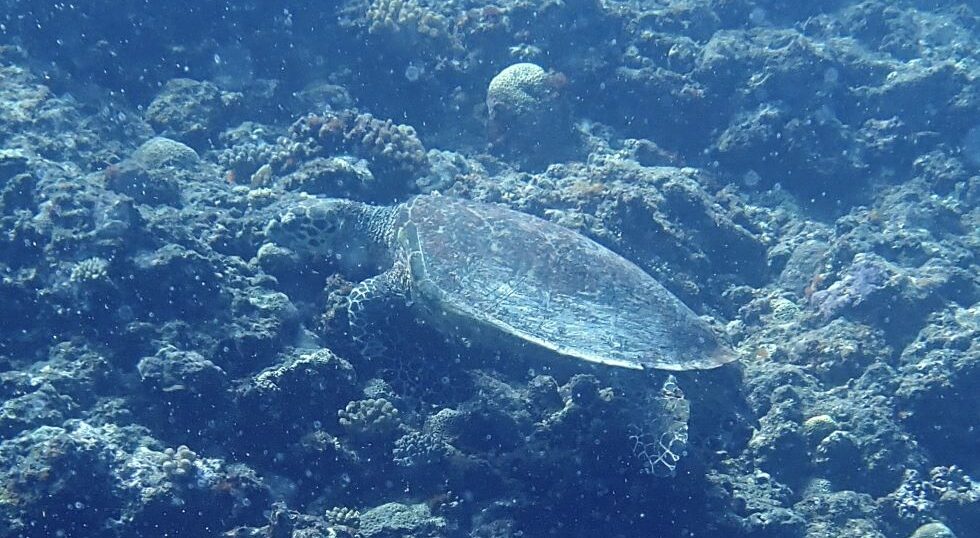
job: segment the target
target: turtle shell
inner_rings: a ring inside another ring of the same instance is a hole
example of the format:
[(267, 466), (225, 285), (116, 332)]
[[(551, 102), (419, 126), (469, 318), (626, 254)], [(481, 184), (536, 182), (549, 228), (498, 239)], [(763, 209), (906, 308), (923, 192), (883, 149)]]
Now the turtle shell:
[(578, 233), (536, 217), (500, 206), (440, 196), (420, 196), (406, 203), (397, 224), (397, 241), (410, 270), (413, 294), (460, 319), (488, 325), (564, 356), (621, 367), (685, 370), (717, 367), (735, 358), (734, 353), (721, 344), (708, 325), (657, 280), (626, 259)]

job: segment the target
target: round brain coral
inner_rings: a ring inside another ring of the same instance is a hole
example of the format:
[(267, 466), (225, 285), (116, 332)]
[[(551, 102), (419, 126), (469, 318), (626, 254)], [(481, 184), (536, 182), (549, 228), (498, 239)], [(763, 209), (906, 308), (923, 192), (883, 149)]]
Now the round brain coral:
[(562, 75), (550, 72), (533, 63), (517, 63), (505, 68), (490, 81), (485, 102), (488, 108), (490, 140), (497, 149), (516, 157), (543, 156), (547, 160), (548, 153), (563, 143), (548, 145), (544, 142), (565, 141), (564, 135), (571, 131), (561, 94), (565, 79)]
[(504, 69), (492, 79), (489, 85), (487, 95), (487, 104), (491, 117), (502, 112), (507, 112), (513, 114), (534, 114), (551, 93), (551, 86), (549, 74), (541, 67), (532, 63), (516, 63)]

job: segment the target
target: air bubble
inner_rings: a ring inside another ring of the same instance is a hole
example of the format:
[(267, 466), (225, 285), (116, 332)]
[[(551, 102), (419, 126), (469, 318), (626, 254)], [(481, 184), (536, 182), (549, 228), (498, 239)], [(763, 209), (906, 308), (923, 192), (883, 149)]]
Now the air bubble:
[(980, 169), (980, 124), (969, 130), (964, 137), (961, 145), (963, 158), (971, 164)]
[(409, 64), (406, 68), (404, 74), (406, 79), (411, 82), (416, 82), (421, 76), (425, 72), (422, 68), (413, 64)]

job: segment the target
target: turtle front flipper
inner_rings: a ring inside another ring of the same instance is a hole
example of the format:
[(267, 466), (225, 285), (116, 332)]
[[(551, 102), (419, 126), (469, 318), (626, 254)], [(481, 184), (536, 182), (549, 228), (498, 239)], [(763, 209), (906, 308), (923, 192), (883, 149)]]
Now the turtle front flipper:
[(350, 338), (363, 356), (370, 359), (383, 357), (387, 349), (384, 336), (393, 324), (393, 317), (405, 309), (408, 298), (407, 275), (403, 265), (396, 263), (391, 269), (361, 282), (352, 289), (347, 298), (347, 316)]

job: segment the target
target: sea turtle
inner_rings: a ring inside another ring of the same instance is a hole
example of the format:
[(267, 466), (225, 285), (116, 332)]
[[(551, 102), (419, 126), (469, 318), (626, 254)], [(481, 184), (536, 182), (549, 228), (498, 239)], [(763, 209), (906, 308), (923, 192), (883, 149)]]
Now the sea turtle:
[(735, 355), (689, 307), (636, 265), (584, 236), (554, 223), (497, 205), (437, 195), (421, 195), (389, 208), (346, 200), (303, 197), (271, 221), (264, 230), (271, 241), (310, 259), (335, 260), (342, 273), (378, 272), (355, 287), (346, 303), (353, 337), (371, 349), (370, 307), (398, 298), (411, 306), (425, 321), (452, 333), (479, 334), (481, 341), (504, 345), (511, 341), (547, 350), (552, 355), (635, 369), (688, 370), (714, 368), (735, 359)]

